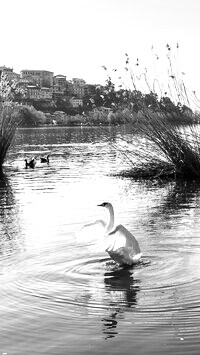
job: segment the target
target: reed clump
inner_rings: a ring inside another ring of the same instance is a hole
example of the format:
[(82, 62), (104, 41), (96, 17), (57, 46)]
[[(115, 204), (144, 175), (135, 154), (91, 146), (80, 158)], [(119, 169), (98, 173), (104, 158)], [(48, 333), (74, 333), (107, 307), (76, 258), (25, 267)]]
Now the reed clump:
[[(200, 104), (195, 92), (190, 92), (187, 88), (180, 74), (180, 69), (175, 68), (173, 60), (172, 49), (167, 43), (167, 60), (168, 66), (166, 72), (166, 82), (159, 81), (159, 76), (154, 78), (151, 83), (148, 77), (147, 69), (139, 74), (135, 73), (130, 66), (130, 60), (126, 53), (126, 72), (129, 76), (132, 87), (128, 89), (131, 100), (128, 105), (135, 110), (137, 109), (138, 117), (137, 121), (132, 123), (133, 142), (130, 144), (132, 149), (119, 149), (129, 164), (130, 169), (120, 173), (120, 175), (138, 178), (180, 178), (191, 179), (200, 178), (200, 140), (199, 115), (198, 111)], [(137, 96), (136, 106), (133, 93), (139, 93), (139, 101)], [(139, 92), (142, 82), (145, 89), (145, 93)], [(140, 65), (139, 59), (137, 58), (136, 68), (138, 69)], [(180, 45), (176, 44), (176, 50), (178, 51)], [(159, 62), (159, 58), (156, 54), (156, 61)]]
[(176, 178), (193, 179), (200, 178), (200, 133), (199, 126), (194, 124), (181, 125), (172, 123), (167, 120), (164, 114), (156, 116), (156, 115), (144, 110), (143, 115), (143, 119), (139, 124), (131, 126), (132, 140), (128, 145), (129, 146), (123, 144), (119, 149), (129, 166), (127, 170), (120, 172), (120, 176), (149, 179), (161, 178), (162, 179)]
[(192, 178), (200, 178), (200, 138), (198, 130), (198, 126), (192, 124), (180, 126), (180, 125), (170, 123), (164, 116), (159, 115), (159, 117), (153, 116), (144, 112), (145, 116), (145, 120), (136, 128), (134, 129), (138, 134), (143, 138), (138, 142), (139, 146), (139, 149), (134, 150), (133, 155), (137, 156), (138, 165), (133, 169), (132, 174), (138, 174), (142, 177), (159, 177), (165, 178), (170, 177), (191, 179)]

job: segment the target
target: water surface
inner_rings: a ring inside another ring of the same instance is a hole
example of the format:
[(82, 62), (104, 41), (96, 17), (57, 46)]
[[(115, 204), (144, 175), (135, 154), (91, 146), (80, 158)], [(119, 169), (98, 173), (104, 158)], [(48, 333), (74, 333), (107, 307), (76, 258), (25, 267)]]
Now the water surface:
[[(199, 354), (200, 346), (200, 226), (200, 184), (194, 181), (166, 182), (139, 182), (127, 178), (123, 179), (112, 175), (127, 167), (119, 150), (120, 136), (130, 138), (130, 131), (126, 131), (125, 127), (111, 128), (76, 128), (20, 129), (9, 152), (0, 184), (0, 293), (1, 297), (0, 354), (6, 353), (10, 355), (41, 354), (55, 355), (74, 354), (189, 354)], [(125, 225), (137, 238), (143, 252), (142, 262), (133, 268), (125, 269), (116, 266), (105, 252), (90, 249), (74, 240), (74, 234), (83, 224), (98, 218), (106, 218), (106, 213), (96, 205), (104, 201), (113, 202), (117, 222)], [(37, 157), (36, 169), (25, 169), (24, 158)], [(40, 164), (39, 157), (50, 154), (50, 165)]]

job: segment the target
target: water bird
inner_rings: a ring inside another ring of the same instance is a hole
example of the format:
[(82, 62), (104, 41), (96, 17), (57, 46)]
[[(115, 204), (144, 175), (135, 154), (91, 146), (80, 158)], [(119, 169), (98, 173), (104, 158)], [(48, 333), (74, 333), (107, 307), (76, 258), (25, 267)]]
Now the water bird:
[(25, 168), (27, 169), (29, 167), (33, 169), (34, 169), (36, 164), (36, 159), (34, 157), (28, 162), (27, 158), (26, 160), (25, 158)]
[(46, 159), (45, 157), (41, 157), (40, 159), (41, 163), (45, 163), (49, 164), (49, 155), (47, 155)]
[(97, 206), (102, 207), (107, 209), (109, 213), (109, 218), (107, 223), (102, 220), (97, 220), (91, 223), (84, 225), (78, 233), (78, 239), (85, 236), (85, 238), (90, 240), (90, 238), (94, 233), (97, 238), (105, 237), (102, 243), (105, 247), (105, 250), (115, 262), (121, 266), (130, 266), (138, 262), (142, 255), (139, 244), (135, 237), (121, 224), (114, 226), (114, 209), (112, 204), (108, 202), (104, 202)]

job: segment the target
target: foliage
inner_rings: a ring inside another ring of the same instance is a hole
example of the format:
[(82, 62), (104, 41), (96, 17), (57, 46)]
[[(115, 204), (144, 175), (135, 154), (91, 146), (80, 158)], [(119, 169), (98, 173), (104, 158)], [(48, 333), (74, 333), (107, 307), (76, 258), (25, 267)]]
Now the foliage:
[(91, 125), (98, 125), (100, 124), (107, 125), (109, 124), (108, 117), (108, 113), (107, 111), (95, 109), (94, 111), (89, 112), (88, 116), (87, 117), (87, 123)]
[(22, 121), (24, 113), (24, 107), (18, 103), (22, 101), (25, 94), (25, 91), (21, 88), (19, 86), (15, 81), (9, 82), (9, 81), (4, 73), (1, 74), (0, 89), (0, 170), (2, 170), (2, 166), (6, 156), (7, 151), (12, 142), (16, 129)]
[(19, 82), (18, 84), (14, 79), (13, 81), (9, 81), (6, 75), (2, 72), (0, 80), (0, 101), (5, 102), (11, 102), (13, 101), (21, 103), (25, 97), (26, 93), (26, 89), (19, 86)]
[(0, 105), (0, 170), (2, 170), (2, 166), (5, 159), (6, 154), (9, 147), (12, 142), (16, 129), (22, 120), (24, 107), (16, 103), (10, 102), (1, 102)]
[(56, 105), (54, 101), (40, 100), (36, 100), (28, 99), (30, 100), (26, 100), (26, 102), (29, 106), (33, 106), (36, 110), (41, 111), (45, 113), (54, 112), (56, 109)]
[(27, 127), (25, 126), (29, 127), (40, 126), (38, 125), (46, 124), (46, 118), (45, 114), (41, 111), (37, 111), (33, 106), (23, 106), (23, 117), (20, 123), (20, 126)]

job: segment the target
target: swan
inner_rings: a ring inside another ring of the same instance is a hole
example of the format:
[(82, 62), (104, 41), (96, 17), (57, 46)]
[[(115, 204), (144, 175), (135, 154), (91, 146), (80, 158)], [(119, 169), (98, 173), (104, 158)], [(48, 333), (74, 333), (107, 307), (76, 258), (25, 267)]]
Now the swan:
[(35, 168), (36, 162), (35, 158), (33, 158), (28, 162), (26, 158), (25, 160), (25, 167), (27, 170), (28, 167), (33, 168)]
[(95, 237), (99, 238), (104, 237), (103, 240), (104, 249), (110, 256), (115, 262), (121, 266), (130, 266), (138, 262), (142, 255), (139, 244), (135, 237), (122, 225), (120, 224), (114, 227), (114, 209), (112, 204), (108, 202), (104, 202), (98, 205), (99, 207), (103, 207), (107, 209), (109, 213), (109, 219), (107, 224), (102, 220), (97, 220), (94, 222), (84, 225), (78, 233), (77, 237), (84, 236), (89, 240)]
[(41, 157), (40, 159), (41, 163), (48, 163), (49, 165), (49, 155), (47, 155), (46, 159), (45, 157)]

